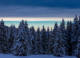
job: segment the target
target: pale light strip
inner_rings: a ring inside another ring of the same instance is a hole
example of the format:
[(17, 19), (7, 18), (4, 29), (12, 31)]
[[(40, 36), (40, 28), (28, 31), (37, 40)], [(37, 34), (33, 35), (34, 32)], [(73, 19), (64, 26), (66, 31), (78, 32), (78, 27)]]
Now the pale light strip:
[(61, 21), (63, 19), (66, 21), (73, 21), (74, 18), (72, 17), (0, 17), (0, 20), (4, 19), (2, 20), (7, 21), (19, 21), (23, 20), (28, 21)]

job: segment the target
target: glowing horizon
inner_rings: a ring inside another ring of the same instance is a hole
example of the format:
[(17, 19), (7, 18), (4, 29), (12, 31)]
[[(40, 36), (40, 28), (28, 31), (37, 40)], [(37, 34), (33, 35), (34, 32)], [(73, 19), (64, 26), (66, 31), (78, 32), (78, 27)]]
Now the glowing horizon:
[(0, 20), (4, 19), (2, 20), (7, 21), (19, 21), (23, 20), (28, 21), (61, 21), (63, 19), (66, 21), (73, 21), (73, 17), (0, 17)]

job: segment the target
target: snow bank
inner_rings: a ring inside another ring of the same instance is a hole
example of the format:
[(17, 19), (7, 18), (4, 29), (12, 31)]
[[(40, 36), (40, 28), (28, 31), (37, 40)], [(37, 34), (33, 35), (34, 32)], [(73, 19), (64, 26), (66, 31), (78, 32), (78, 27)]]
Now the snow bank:
[(50, 55), (38, 55), (26, 56), (16, 56), (4, 54), (0, 54), (0, 58), (78, 58), (74, 56), (68, 56), (62, 57), (58, 57)]

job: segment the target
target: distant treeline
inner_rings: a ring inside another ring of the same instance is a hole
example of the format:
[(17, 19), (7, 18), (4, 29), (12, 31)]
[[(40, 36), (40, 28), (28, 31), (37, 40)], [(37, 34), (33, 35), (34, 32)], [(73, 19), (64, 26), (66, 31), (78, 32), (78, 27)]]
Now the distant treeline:
[(47, 54), (57, 56), (67, 56), (65, 55), (72, 56), (80, 56), (80, 17), (76, 16), (75, 17), (73, 22), (69, 21), (68, 21), (66, 26), (65, 27), (65, 22), (63, 19), (60, 25), (56, 24), (58, 23), (56, 22), (52, 30), (48, 30), (50, 29), (48, 27), (46, 31), (44, 25), (42, 29), (41, 28), (41, 31), (39, 27), (35, 32), (34, 26), (29, 28), (27, 22), (23, 20), (20, 23), (18, 28), (14, 27), (16, 26), (11, 25), (10, 27), (6, 26), (5, 25), (3, 20), (0, 21), (0, 53), (12, 54), (18, 56), (23, 56), (32, 55)]

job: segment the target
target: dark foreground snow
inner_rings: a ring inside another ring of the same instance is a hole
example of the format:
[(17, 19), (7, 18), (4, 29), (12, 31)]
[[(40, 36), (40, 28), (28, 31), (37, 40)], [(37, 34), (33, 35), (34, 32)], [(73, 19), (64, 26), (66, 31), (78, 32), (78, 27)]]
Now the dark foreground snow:
[(78, 58), (74, 56), (68, 56), (62, 57), (58, 57), (50, 55), (38, 55), (26, 56), (16, 56), (4, 54), (0, 54), (0, 58)]

